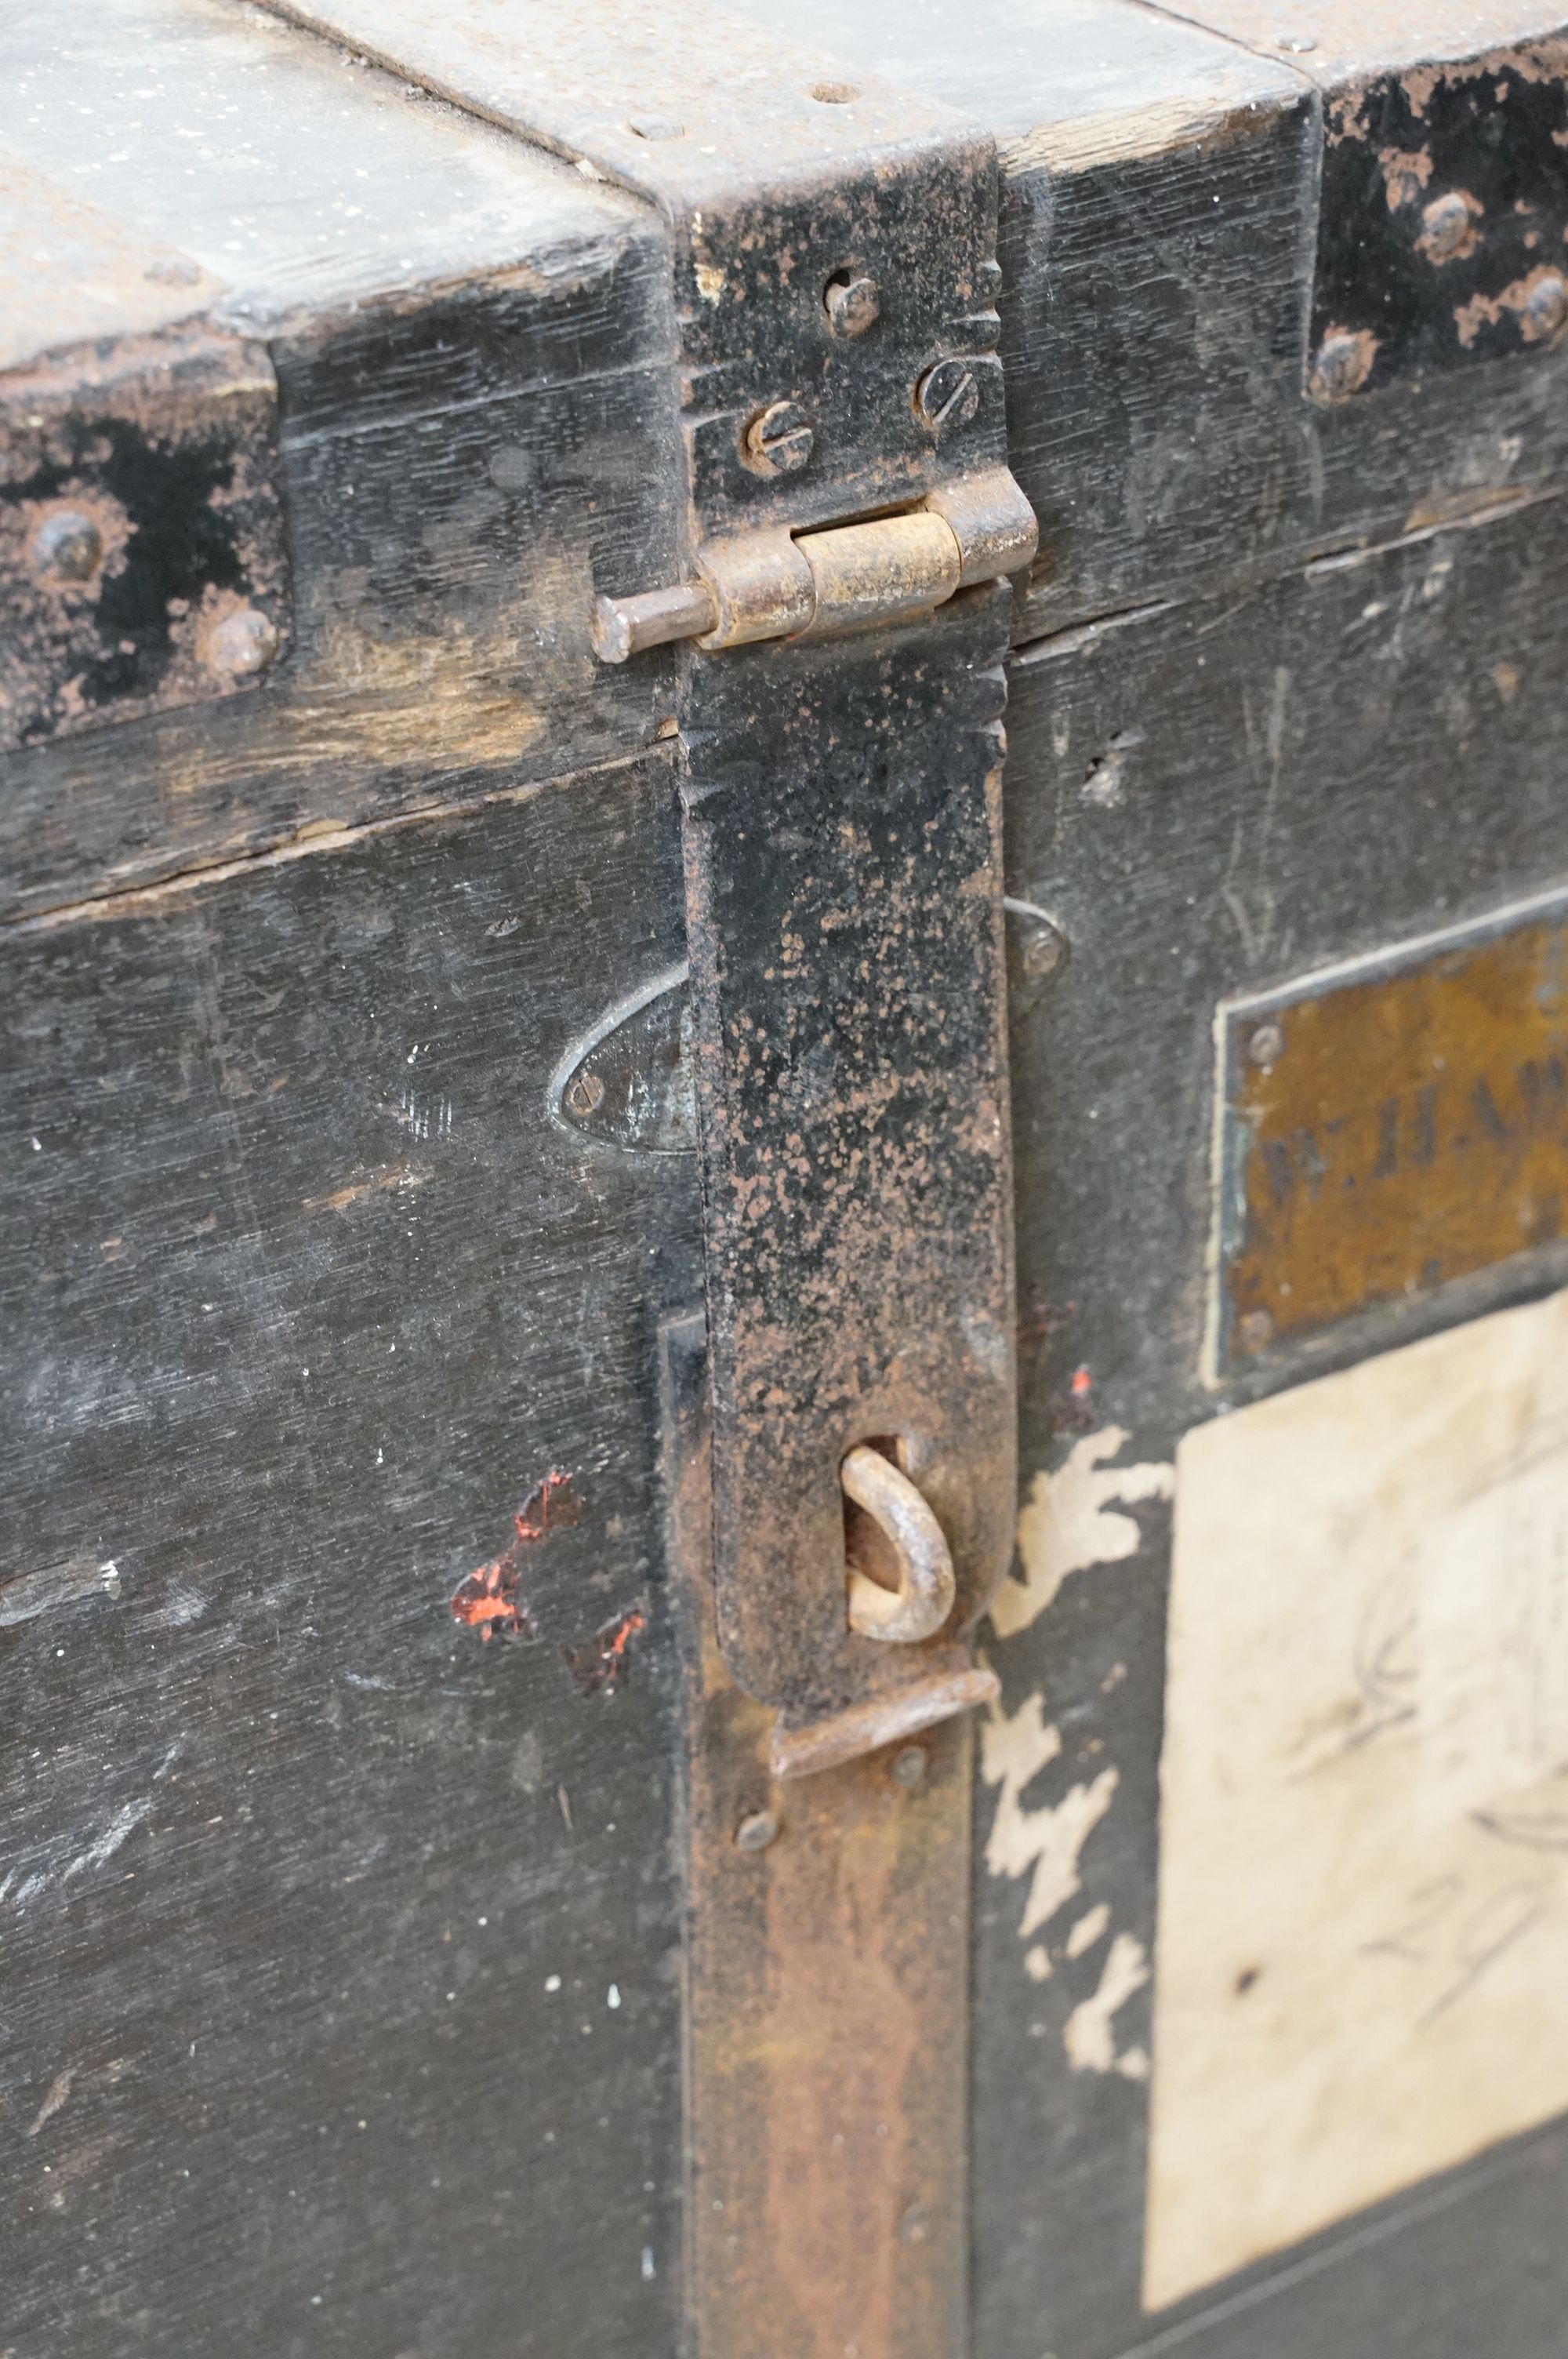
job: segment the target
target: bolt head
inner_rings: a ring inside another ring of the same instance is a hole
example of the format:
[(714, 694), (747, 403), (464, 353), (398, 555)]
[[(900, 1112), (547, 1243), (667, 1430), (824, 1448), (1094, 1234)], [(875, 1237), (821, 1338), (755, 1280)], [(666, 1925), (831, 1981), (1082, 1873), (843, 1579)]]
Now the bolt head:
[(891, 1774), (895, 1782), (906, 1789), (912, 1789), (923, 1783), (927, 1768), (927, 1757), (924, 1749), (916, 1745), (901, 1749), (892, 1764)]
[(1346, 331), (1330, 332), (1319, 348), (1314, 375), (1314, 387), (1321, 396), (1332, 399), (1344, 398), (1357, 391), (1367, 376), (1370, 361), (1361, 338)]
[(974, 419), (979, 406), (979, 386), (974, 371), (962, 360), (951, 358), (937, 362), (925, 373), (916, 385), (914, 399), (917, 414), (933, 431), (939, 433)]
[(206, 661), (213, 671), (235, 679), (253, 677), (266, 669), (276, 656), (279, 643), (277, 629), (268, 617), (251, 606), (241, 606), (227, 615), (212, 631), (207, 646)]
[(742, 1853), (752, 1854), (764, 1850), (775, 1840), (779, 1832), (779, 1822), (774, 1813), (769, 1810), (762, 1810), (749, 1815), (741, 1820), (736, 1830), (734, 1840), (737, 1846)]
[(568, 1108), (579, 1117), (588, 1118), (595, 1113), (603, 1102), (606, 1093), (605, 1083), (599, 1075), (590, 1071), (580, 1071), (571, 1080), (565, 1093)]
[(1265, 1309), (1260, 1308), (1245, 1312), (1238, 1322), (1239, 1339), (1248, 1352), (1259, 1352), (1265, 1348), (1274, 1337), (1275, 1324), (1272, 1315)]
[(1548, 338), (1556, 334), (1568, 321), (1568, 281), (1558, 272), (1549, 272), (1537, 281), (1530, 290), (1524, 306), (1525, 321), (1537, 338)]
[(824, 303), (831, 331), (838, 338), (853, 339), (864, 334), (881, 315), (881, 289), (873, 279), (862, 274), (843, 273), (829, 281), (825, 291)]
[(1025, 974), (1034, 980), (1044, 980), (1054, 974), (1064, 963), (1067, 950), (1066, 938), (1056, 926), (1044, 919), (1035, 919), (1028, 925), (1022, 946), (1022, 962)]
[(1271, 1068), (1284, 1052), (1285, 1038), (1281, 1025), (1271, 1019), (1259, 1025), (1251, 1034), (1248, 1046), (1248, 1054), (1252, 1064), (1266, 1070)]
[(91, 578), (102, 560), (103, 551), (101, 533), (90, 516), (70, 507), (54, 510), (40, 522), (32, 536), (31, 551), (34, 564), (65, 581), (83, 582)]
[(1458, 191), (1448, 191), (1433, 199), (1422, 210), (1423, 233), (1421, 244), (1430, 259), (1440, 263), (1455, 257), (1473, 237), (1473, 216), (1470, 202)]
[(769, 475), (793, 473), (806, 467), (811, 456), (814, 440), (813, 429), (800, 408), (791, 400), (775, 401), (752, 418), (741, 437), (741, 456), (753, 471)]

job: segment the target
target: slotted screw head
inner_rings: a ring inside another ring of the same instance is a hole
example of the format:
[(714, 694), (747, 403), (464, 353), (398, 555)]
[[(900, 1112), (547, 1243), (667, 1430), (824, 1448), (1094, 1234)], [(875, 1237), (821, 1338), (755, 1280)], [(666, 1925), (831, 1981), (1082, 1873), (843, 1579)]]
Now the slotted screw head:
[(583, 1071), (575, 1076), (568, 1085), (566, 1094), (568, 1103), (572, 1112), (581, 1117), (590, 1117), (603, 1102), (606, 1093), (604, 1082), (597, 1073)]
[(866, 275), (844, 273), (830, 280), (825, 291), (824, 303), (832, 332), (838, 338), (852, 339), (863, 335), (881, 315), (881, 291), (875, 281)]
[(67, 581), (79, 582), (90, 579), (103, 556), (101, 532), (90, 517), (74, 509), (62, 508), (45, 517), (34, 533), (31, 545), (34, 562)]
[(967, 423), (976, 416), (979, 404), (979, 386), (973, 370), (962, 360), (951, 358), (937, 362), (924, 373), (915, 388), (915, 408), (923, 421), (938, 434), (953, 426)]
[(742, 437), (742, 456), (755, 471), (767, 474), (790, 473), (804, 469), (811, 456), (815, 436), (811, 425), (796, 403), (783, 399), (770, 405), (750, 419)]

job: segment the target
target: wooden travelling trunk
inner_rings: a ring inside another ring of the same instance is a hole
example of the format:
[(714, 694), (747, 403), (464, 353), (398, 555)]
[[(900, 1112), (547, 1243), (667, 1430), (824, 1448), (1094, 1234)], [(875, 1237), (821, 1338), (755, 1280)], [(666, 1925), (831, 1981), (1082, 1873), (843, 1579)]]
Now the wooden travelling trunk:
[(1545, 2359), (1568, 2348), (1568, 29), (1520, 1), (1137, 0), (6, 0), (0, 11), (0, 973), (6, 1037), (0, 1712), (0, 2354), (16, 2359)]

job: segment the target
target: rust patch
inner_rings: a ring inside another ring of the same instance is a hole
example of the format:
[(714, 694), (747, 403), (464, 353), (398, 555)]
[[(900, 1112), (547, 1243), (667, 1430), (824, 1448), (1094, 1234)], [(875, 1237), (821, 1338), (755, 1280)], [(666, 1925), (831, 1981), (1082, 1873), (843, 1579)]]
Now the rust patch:
[(1386, 201), (1390, 211), (1417, 201), (1433, 176), (1433, 159), (1430, 150), (1424, 147), (1411, 152), (1388, 147), (1380, 151), (1379, 159), (1384, 179)]
[(197, 323), (158, 334), (80, 347), (0, 378), (0, 745), (25, 745), (139, 713), (232, 694), (254, 684), (275, 660), (287, 633), (288, 579), (276, 445), (276, 386), (265, 350)]
[(699, 1320), (668, 1329), (667, 1487), (672, 1503), (671, 1580), (686, 1680), (686, 1830), (687, 1844), (687, 2131), (693, 2359), (786, 2352), (795, 2359), (950, 2359), (964, 2339), (968, 1861), (972, 1739), (968, 1723), (949, 1721), (919, 1737), (925, 1774), (907, 1783), (894, 1773), (897, 1745), (782, 1788), (771, 1780), (772, 1713), (733, 1686), (720, 1658), (713, 1620), (708, 1433)]
[(1498, 325), (1511, 315), (1525, 343), (1557, 343), (1568, 323), (1568, 296), (1562, 269), (1543, 264), (1507, 287), (1495, 299), (1479, 293), (1454, 310), (1458, 341), (1469, 351), (1485, 327)]
[(591, 1640), (582, 1647), (562, 1649), (580, 1691), (584, 1696), (616, 1687), (622, 1676), (632, 1639), (646, 1627), (646, 1616), (642, 1608), (634, 1606), (623, 1610), (602, 1625)]
[(1568, 907), (1561, 899), (1487, 929), (1440, 937), (1384, 960), (1365, 962), (1227, 1012), (1222, 1214), (1224, 1357), (1243, 1362), (1379, 1303), (1408, 1298), (1568, 1235)]
[(535, 1637), (535, 1626), (518, 1593), (521, 1561), (525, 1549), (545, 1541), (554, 1530), (573, 1526), (580, 1520), (581, 1506), (570, 1475), (554, 1469), (540, 1481), (514, 1517), (514, 1539), (498, 1558), (466, 1576), (447, 1602), (453, 1619), (463, 1625), (479, 1629), (484, 1644), (495, 1635)]

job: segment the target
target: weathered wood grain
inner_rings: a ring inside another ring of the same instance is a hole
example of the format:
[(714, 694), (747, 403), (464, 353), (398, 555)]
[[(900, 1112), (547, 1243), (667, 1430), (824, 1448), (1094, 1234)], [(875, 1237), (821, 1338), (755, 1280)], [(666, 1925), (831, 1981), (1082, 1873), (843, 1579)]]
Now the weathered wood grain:
[(211, 315), (269, 343), (282, 397), (283, 485), (293, 538), (296, 625), (292, 648), (237, 714), (182, 712), (11, 759), (0, 804), (5, 909), (38, 908), (287, 841), (321, 823), (343, 823), (614, 757), (652, 739), (665, 712), (667, 669), (658, 658), (629, 670), (598, 665), (587, 637), (595, 579), (667, 555), (672, 526), (658, 492), (661, 451), (673, 425), (668, 287), (662, 234), (646, 210), (313, 40), (220, 0), (115, 0), (87, 27), (30, 0), (0, 23), (0, 139), (138, 235), (172, 242), (228, 288)]
[[(135, 2350), (421, 2354), (429, 2359), (674, 2350), (679, 2247), (677, 1905), (668, 1833), (675, 1733), (659, 1582), (655, 1304), (699, 1295), (694, 1166), (600, 1148), (551, 1119), (546, 1091), (556, 1060), (611, 998), (679, 951), (681, 899), (673, 780), (659, 760), (449, 820), (401, 827), (8, 935), (2, 950), (8, 1104), (0, 1283), (7, 1343), (0, 1394), (0, 1481), (8, 1506), (0, 1618), (0, 1905), (8, 1995), (0, 2047), (5, 2335), (20, 2349), (114, 2359)], [(517, 1601), (535, 1635), (484, 1642), (448, 1609), (463, 1576), (503, 1555), (529, 1490), (552, 1468), (572, 1476), (581, 1519), (524, 1551)]]

